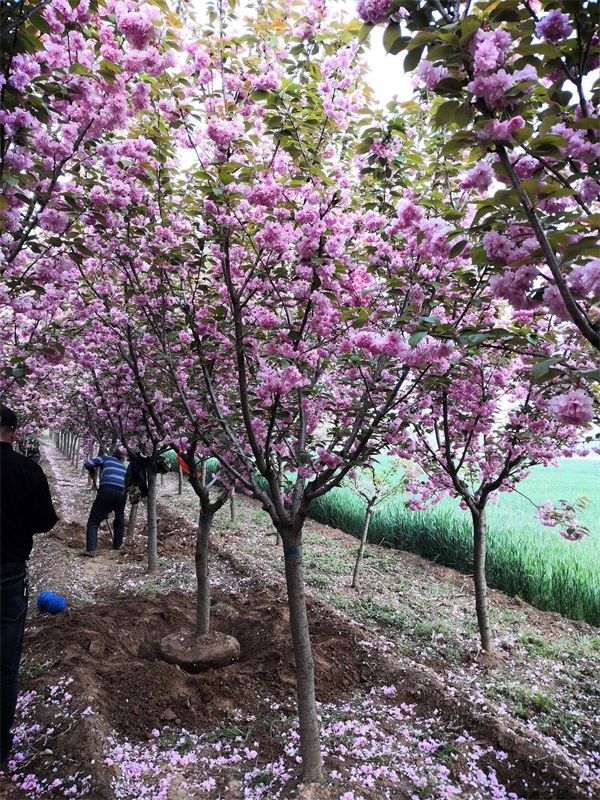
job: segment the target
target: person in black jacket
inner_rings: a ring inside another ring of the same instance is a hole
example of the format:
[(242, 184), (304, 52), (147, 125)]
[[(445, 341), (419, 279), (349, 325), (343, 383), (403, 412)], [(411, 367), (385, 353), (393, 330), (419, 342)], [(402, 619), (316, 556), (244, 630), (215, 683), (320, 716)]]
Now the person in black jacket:
[(13, 410), (0, 406), (0, 766), (5, 763), (12, 747), (11, 727), (13, 723), (18, 693), (18, 675), (28, 602), (27, 585), (27, 564), (33, 544), (33, 534), (50, 531), (58, 519), (53, 506), (47, 479), (41, 467), (36, 462), (12, 449), (16, 438), (17, 418)]

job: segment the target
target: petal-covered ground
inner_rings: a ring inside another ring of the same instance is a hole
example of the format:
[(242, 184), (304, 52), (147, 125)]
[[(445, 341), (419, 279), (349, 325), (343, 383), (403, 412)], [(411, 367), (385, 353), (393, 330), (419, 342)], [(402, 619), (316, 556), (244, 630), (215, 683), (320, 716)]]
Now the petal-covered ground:
[[(82, 558), (86, 517), (94, 495), (79, 464), (72, 464), (51, 445), (44, 445), (44, 462), (61, 520), (52, 533), (38, 537), (30, 564), (31, 600), (22, 671), (15, 751), (0, 782), (0, 798), (88, 797), (94, 800), (153, 798), (157, 800), (276, 800), (306, 795), (317, 800), (536, 798), (563, 800), (600, 797), (600, 630), (536, 610), (516, 599), (490, 591), (497, 650), (490, 655), (479, 652), (471, 579), (408, 554), (370, 546), (362, 566), (360, 590), (349, 588), (357, 542), (336, 530), (307, 522), (304, 552), (326, 780), (323, 787), (301, 789), (294, 674), (281, 554), (265, 514), (253, 500), (237, 497), (235, 520), (227, 507), (217, 516), (211, 545), (212, 629), (235, 636), (241, 644), (241, 660), (222, 669), (194, 675), (160, 659), (159, 641), (169, 633), (193, 630), (195, 609), (194, 545), (197, 501), (189, 485), (179, 495), (176, 475), (165, 476), (159, 492), (159, 574), (146, 573), (145, 518), (142, 508), (135, 536), (117, 554), (111, 550), (108, 530), (101, 533), (97, 558)], [(67, 611), (51, 616), (38, 611), (34, 599), (46, 589), (67, 597)]]

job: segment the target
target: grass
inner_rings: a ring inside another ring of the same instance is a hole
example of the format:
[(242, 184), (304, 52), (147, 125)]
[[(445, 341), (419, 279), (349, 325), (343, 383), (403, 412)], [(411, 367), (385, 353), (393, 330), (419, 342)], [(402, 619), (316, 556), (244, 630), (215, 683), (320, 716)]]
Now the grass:
[[(535, 467), (528, 478), (519, 484), (519, 493), (499, 493), (497, 505), (487, 504), (488, 527), (486, 572), (489, 586), (521, 599), (542, 610), (554, 611), (572, 619), (580, 619), (596, 626), (600, 625), (600, 534), (600, 460), (572, 459), (562, 461), (557, 468)], [(446, 498), (427, 512), (413, 512), (405, 507), (405, 498), (401, 495), (381, 504), (372, 514), (368, 542), (395, 549), (405, 550), (468, 574), (472, 574), (472, 532), (470, 514), (461, 510), (456, 499)], [(337, 488), (311, 504), (310, 514), (315, 520), (360, 538), (364, 517), (365, 503), (347, 488)], [(591, 501), (580, 517), (592, 534), (583, 540), (572, 542), (562, 538), (555, 529), (542, 526), (534, 517), (535, 505), (549, 499), (557, 502), (562, 499), (575, 503), (583, 495)], [(256, 512), (256, 523), (268, 522), (268, 515), (261, 510)], [(325, 568), (334, 574), (333, 565), (319, 564)], [(209, 476), (213, 466), (209, 463)]]
[[(600, 558), (600, 460), (571, 459), (563, 461), (558, 468), (534, 468), (530, 476), (520, 484), (519, 490), (537, 504), (549, 499), (557, 501), (563, 498), (572, 502), (585, 495), (591, 501), (580, 519), (592, 533), (582, 541), (572, 542), (562, 539), (555, 529), (543, 527), (533, 516), (535, 509), (527, 499), (515, 493), (500, 493), (498, 505), (488, 507), (487, 572), (489, 585), (512, 596), (516, 595), (542, 610), (556, 611), (572, 619), (581, 619), (600, 626), (600, 575), (597, 567)], [(470, 515), (458, 508), (458, 501), (447, 498), (428, 512), (411, 512), (404, 507), (404, 498), (400, 497), (383, 504), (373, 515), (369, 532), (369, 542), (415, 553), (466, 573), (472, 572), (472, 537)], [(343, 488), (334, 490), (311, 505), (311, 515), (318, 521), (360, 537), (365, 505), (351, 492)]]

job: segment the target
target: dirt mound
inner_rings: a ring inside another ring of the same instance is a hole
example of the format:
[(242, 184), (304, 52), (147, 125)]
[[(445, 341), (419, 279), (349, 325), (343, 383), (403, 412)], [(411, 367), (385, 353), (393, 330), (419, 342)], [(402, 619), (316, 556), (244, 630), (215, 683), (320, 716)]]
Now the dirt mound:
[[(193, 675), (161, 660), (160, 643), (163, 636), (178, 630), (193, 630), (194, 618), (193, 598), (180, 592), (144, 597), (114, 596), (111, 600), (88, 610), (78, 609), (53, 617), (44, 617), (29, 638), (29, 658), (36, 662), (45, 660), (49, 669), (40, 681), (46, 682), (50, 675), (76, 674), (79, 686), (93, 689), (95, 703), (112, 728), (126, 735), (147, 736), (169, 723), (198, 731), (209, 730), (226, 721), (227, 715), (236, 708), (246, 715), (260, 713), (261, 706), (274, 699), (285, 704), (295, 683), (287, 606), (271, 591), (263, 588), (255, 594), (248, 595), (214, 592), (211, 627), (236, 638), (242, 646), (239, 661), (221, 669)], [(309, 610), (314, 648), (317, 696), (324, 703), (360, 685), (366, 674), (365, 655), (351, 627), (335, 615), (313, 603)], [(83, 696), (81, 704), (86, 706), (92, 697)]]

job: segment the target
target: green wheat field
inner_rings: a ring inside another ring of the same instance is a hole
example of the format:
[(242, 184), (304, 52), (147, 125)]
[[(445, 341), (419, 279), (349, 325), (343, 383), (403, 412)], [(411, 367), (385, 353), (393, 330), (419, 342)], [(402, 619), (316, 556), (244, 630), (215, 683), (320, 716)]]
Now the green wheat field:
[[(535, 508), (527, 499), (516, 493), (500, 493), (497, 505), (488, 504), (487, 573), (489, 586), (512, 596), (516, 595), (540, 609), (554, 611), (573, 619), (582, 619), (594, 625), (600, 625), (600, 459), (563, 459), (558, 467), (535, 467), (528, 478), (519, 484), (519, 490), (537, 504), (549, 499), (557, 502), (562, 499), (573, 502), (584, 496), (591, 500), (579, 518), (591, 533), (580, 541), (568, 541), (559, 535), (557, 528), (547, 528), (534, 518)], [(370, 523), (368, 541), (377, 545), (410, 551), (468, 574), (472, 571), (472, 531), (470, 514), (459, 509), (458, 500), (447, 498), (426, 512), (414, 512), (404, 508), (406, 497), (399, 495), (381, 504), (375, 511)], [(339, 488), (311, 505), (311, 517), (360, 538), (364, 517), (365, 504), (349, 489)]]

